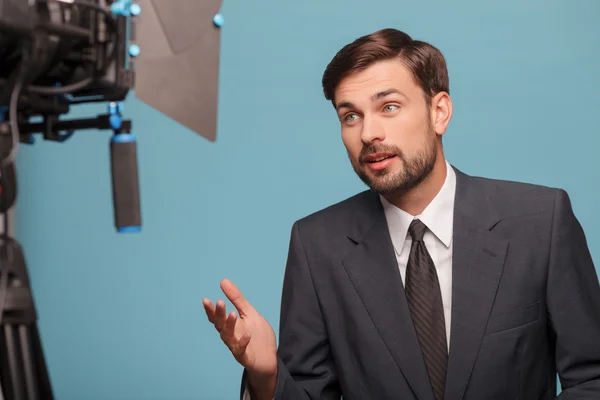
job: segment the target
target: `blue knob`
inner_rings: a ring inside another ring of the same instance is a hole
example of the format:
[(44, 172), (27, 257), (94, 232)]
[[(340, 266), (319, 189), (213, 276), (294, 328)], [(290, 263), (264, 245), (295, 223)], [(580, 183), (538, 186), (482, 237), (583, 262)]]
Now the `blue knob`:
[(108, 106), (108, 113), (112, 115), (113, 114), (119, 114), (123, 113), (124, 105), (124, 103), (122, 102), (110, 102)]
[(118, 227), (117, 230), (120, 233), (137, 233), (141, 232), (141, 226), (124, 226), (122, 227)]
[(221, 14), (216, 14), (213, 19), (214, 24), (218, 27), (224, 26), (223, 25), (225, 21), (224, 18), (225, 17)]
[(122, 121), (119, 115), (115, 114), (114, 114), (109, 117), (109, 122), (111, 126), (112, 129), (117, 130), (121, 127), (122, 123)]
[(130, 7), (130, 11), (131, 15), (136, 16), (140, 14), (142, 9), (140, 8), (142, 7), (138, 4), (132, 4)]
[(115, 3), (111, 4), (111, 12), (116, 15), (119, 15), (121, 11), (121, 5), (118, 3)]
[(130, 45), (128, 51), (129, 49), (129, 54), (133, 57), (137, 57), (140, 53), (140, 48), (138, 45), (132, 44), (134, 45)]
[(130, 6), (131, 0), (117, 0), (111, 4), (111, 12), (116, 15), (121, 16), (129, 16), (129, 15), (131, 11)]
[(125, 12), (125, 10), (123, 4), (120, 2), (116, 2), (111, 4), (111, 12), (116, 15), (121, 16), (123, 16)]

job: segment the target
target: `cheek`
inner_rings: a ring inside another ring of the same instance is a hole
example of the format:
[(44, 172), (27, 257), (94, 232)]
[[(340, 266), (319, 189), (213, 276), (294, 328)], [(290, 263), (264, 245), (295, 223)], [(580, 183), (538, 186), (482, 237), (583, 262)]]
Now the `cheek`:
[(347, 150), (352, 156), (357, 157), (362, 149), (363, 144), (359, 133), (356, 133), (357, 131), (350, 129), (344, 129), (341, 136), (344, 145)]
[(405, 116), (400, 116), (396, 118), (390, 118), (382, 121), (383, 128), (384, 126), (386, 142), (392, 144), (396, 145), (407, 152), (417, 149), (422, 145), (424, 139), (427, 134), (427, 127), (425, 122), (413, 119), (415, 118), (408, 118)]

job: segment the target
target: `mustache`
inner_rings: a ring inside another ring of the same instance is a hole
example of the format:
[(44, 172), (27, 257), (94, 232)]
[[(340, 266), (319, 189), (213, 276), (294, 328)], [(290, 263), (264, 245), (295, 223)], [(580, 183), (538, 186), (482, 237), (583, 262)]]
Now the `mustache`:
[(368, 146), (363, 147), (359, 155), (359, 161), (364, 164), (365, 160), (365, 157), (373, 154), (380, 153), (388, 153), (393, 154), (397, 156), (402, 159), (404, 155), (401, 149), (396, 146), (379, 144), (373, 144)]

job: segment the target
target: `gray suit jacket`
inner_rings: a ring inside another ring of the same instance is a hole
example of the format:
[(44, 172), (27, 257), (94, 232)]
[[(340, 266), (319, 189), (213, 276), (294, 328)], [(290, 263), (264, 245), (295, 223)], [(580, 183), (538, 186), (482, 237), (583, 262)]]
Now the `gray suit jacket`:
[[(453, 275), (451, 333), (445, 400), (523, 400), (552, 399), (556, 397), (556, 373), (560, 378), (563, 390), (559, 399), (600, 399), (600, 286), (582, 228), (573, 213), (566, 191), (527, 184), (472, 177), (457, 170), (453, 247)], [(367, 191), (297, 221), (293, 226), (282, 296), (278, 354), (279, 368), (275, 400), (333, 399), (358, 400), (412, 399), (433, 400), (433, 394), (411, 318), (381, 203), (376, 193)]]

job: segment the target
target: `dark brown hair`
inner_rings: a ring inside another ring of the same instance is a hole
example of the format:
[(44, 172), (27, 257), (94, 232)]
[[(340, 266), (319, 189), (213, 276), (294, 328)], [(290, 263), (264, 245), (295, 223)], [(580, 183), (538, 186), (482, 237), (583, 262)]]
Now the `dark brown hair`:
[(425, 42), (413, 40), (408, 34), (394, 29), (383, 29), (359, 38), (343, 47), (334, 57), (328, 65), (323, 74), (322, 82), (325, 98), (335, 104), (334, 93), (340, 82), (346, 77), (352, 74), (363, 70), (377, 62), (397, 58), (402, 62), (412, 71), (416, 84), (422, 87), (428, 106), (432, 97), (442, 91), (449, 93), (449, 80), (445, 58), (437, 48)]

